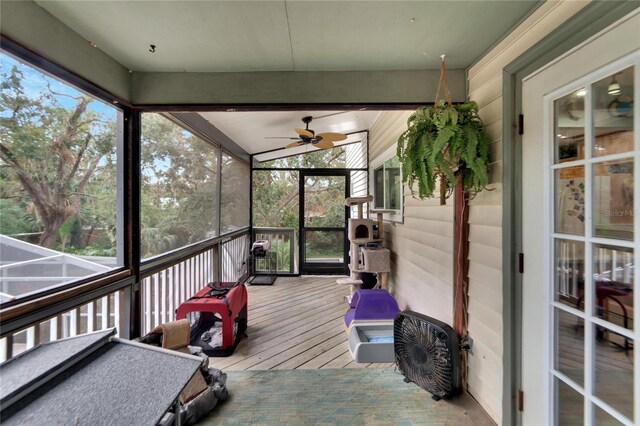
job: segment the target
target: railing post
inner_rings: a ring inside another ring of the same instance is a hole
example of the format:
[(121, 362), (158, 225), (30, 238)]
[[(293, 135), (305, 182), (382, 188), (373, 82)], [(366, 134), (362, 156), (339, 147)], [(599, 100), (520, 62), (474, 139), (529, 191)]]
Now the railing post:
[(168, 271), (168, 296), (169, 300), (168, 305), (168, 315), (169, 321), (175, 320), (175, 316), (174, 311), (175, 313), (174, 302), (174, 289), (175, 285), (174, 278), (174, 274), (176, 267), (172, 266)]
[(39, 344), (40, 344), (40, 324), (38, 323), (33, 326), (28, 328), (26, 332), (26, 349), (29, 349)]
[(4, 338), (0, 339), (0, 361), (3, 362), (13, 357), (13, 334), (9, 334)]
[(141, 286), (144, 286), (144, 305), (140, 308), (144, 310), (144, 315), (145, 321), (142, 328), (142, 333), (147, 333), (152, 329), (151, 324), (151, 277), (147, 277), (142, 280)]
[(110, 307), (110, 303), (109, 296), (105, 296), (102, 298), (101, 305), (101, 330), (105, 330), (109, 328)]
[(160, 324), (159, 317), (159, 278), (156, 274), (152, 276), (153, 284), (153, 324), (148, 328), (152, 329)]
[(122, 298), (122, 304), (121, 308), (122, 316), (122, 324), (126, 325), (122, 326), (122, 330), (118, 329), (119, 337), (126, 339), (130, 339), (130, 331), (131, 327), (126, 326), (127, 325), (131, 324), (131, 315), (132, 309), (131, 305), (132, 295), (132, 286), (128, 286), (123, 288), (120, 294)]
[(167, 320), (166, 313), (167, 315), (167, 281), (166, 277), (168, 272), (165, 270), (160, 273), (161, 283), (160, 282), (161, 287), (161, 322), (166, 324)]
[(121, 321), (122, 307), (122, 302), (121, 298), (122, 292), (118, 291), (113, 294), (114, 302), (114, 325), (117, 331), (118, 337), (121, 337), (122, 330), (121, 329), (122, 325), (120, 319)]
[(96, 316), (95, 301), (91, 301), (87, 306), (87, 332), (95, 332)]

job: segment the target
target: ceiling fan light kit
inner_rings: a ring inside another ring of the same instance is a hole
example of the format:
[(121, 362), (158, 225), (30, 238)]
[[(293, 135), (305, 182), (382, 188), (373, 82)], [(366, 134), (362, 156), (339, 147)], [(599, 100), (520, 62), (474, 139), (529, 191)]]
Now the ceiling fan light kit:
[(609, 84), (607, 89), (607, 93), (612, 96), (616, 96), (621, 94), (621, 88), (615, 77), (613, 75), (611, 83)]

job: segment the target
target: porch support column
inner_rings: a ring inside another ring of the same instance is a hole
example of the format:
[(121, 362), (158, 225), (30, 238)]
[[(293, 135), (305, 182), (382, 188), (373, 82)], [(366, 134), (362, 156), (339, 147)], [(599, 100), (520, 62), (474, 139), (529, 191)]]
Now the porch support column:
[[(461, 173), (456, 175), (456, 184), (454, 192), (454, 302), (454, 330), (460, 338), (467, 333), (468, 295), (468, 253), (469, 244), (468, 239), (469, 235), (468, 212), (468, 195), (464, 190), (464, 186)], [(460, 354), (461, 360), (461, 382), (463, 389), (467, 389), (467, 352), (462, 350)]]

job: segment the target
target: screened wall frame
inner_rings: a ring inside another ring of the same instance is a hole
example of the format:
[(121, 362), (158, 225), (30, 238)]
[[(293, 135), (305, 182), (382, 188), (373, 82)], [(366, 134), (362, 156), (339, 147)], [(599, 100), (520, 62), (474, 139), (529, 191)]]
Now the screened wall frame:
[[(140, 260), (141, 268), (146, 271), (152, 270), (155, 266), (164, 264), (178, 258), (182, 255), (190, 255), (199, 251), (223, 237), (236, 234), (239, 230), (242, 231), (249, 228), (250, 222), (246, 224), (246, 226), (223, 233), (221, 227), (221, 220), (223, 207), (221, 202), (222, 196), (222, 182), (224, 178), (222, 168), (224, 155), (236, 161), (246, 164), (248, 169), (250, 170), (248, 162), (227, 150), (219, 143), (197, 129), (189, 125), (169, 111), (161, 108), (157, 109), (152, 107), (143, 107), (137, 109), (140, 115), (156, 113), (160, 115), (204, 142), (210, 145), (217, 150), (217, 157), (216, 164), (217, 170), (215, 211), (211, 213), (216, 217), (215, 236), (198, 241), (191, 244), (173, 249), (167, 252), (158, 254), (145, 259)], [(250, 192), (250, 176), (248, 176), (248, 189)], [(248, 208), (250, 205), (250, 199), (248, 198)]]
[[(369, 171), (369, 129), (346, 133), (348, 135), (364, 134), (360, 141), (337, 145), (340, 147), (359, 144), (364, 144), (365, 148), (363, 152), (363, 167), (351, 168), (347, 167), (325, 168), (281, 167), (260, 167), (256, 165), (257, 161), (255, 157), (264, 154), (274, 154), (279, 153), (286, 154), (287, 150), (282, 148), (257, 153), (250, 156), (251, 172), (250, 192), (251, 200), (250, 221), (252, 229), (254, 226), (254, 192), (255, 188), (254, 181), (254, 173), (259, 173), (273, 171), (288, 171), (296, 173), (302, 176), (304, 171), (321, 175), (329, 175), (336, 172), (344, 172), (349, 175), (346, 180), (352, 184), (357, 180), (365, 182), (365, 194), (357, 194), (363, 196), (369, 193), (369, 181), (368, 176), (364, 179), (353, 179), (353, 173), (364, 173), (368, 175)], [(301, 276), (301, 270), (300, 268), (303, 255), (304, 245), (300, 243), (303, 230), (301, 216), (303, 213), (303, 207), (299, 202), (298, 209), (298, 222), (295, 228), (297, 239), (292, 239), (293, 243), (289, 250), (293, 251), (295, 258), (292, 263), (292, 270), (288, 272), (277, 271), (277, 276)], [(283, 155), (280, 157), (275, 157), (264, 161), (271, 161), (277, 159), (287, 158), (306, 154), (306, 152)], [(276, 233), (279, 228), (269, 228), (271, 233)], [(298, 198), (302, 198), (302, 190), (298, 189)], [(281, 228), (285, 232), (290, 233), (289, 228)], [(300, 179), (299, 188), (303, 186), (303, 180)], [(353, 196), (354, 188), (350, 187), (349, 190)], [(348, 259), (348, 249), (345, 253), (345, 259)], [(358, 188), (355, 192), (361, 192), (362, 188)], [(257, 233), (253, 233), (254, 239)]]
[[(544, 145), (545, 189), (545, 252), (549, 254), (545, 263), (545, 273), (547, 277), (545, 313), (550, 340), (544, 344), (547, 389), (549, 397), (548, 403), (557, 425), (561, 411), (578, 407), (564, 407), (559, 400), (559, 392), (574, 392), (583, 399), (581, 417), (589, 425), (605, 416), (627, 425), (636, 424), (640, 416), (640, 408), (637, 402), (640, 395), (640, 356), (636, 348), (640, 338), (640, 323), (634, 311), (632, 322), (626, 326), (613, 323), (610, 317), (604, 315), (604, 302), (596, 287), (602, 281), (629, 280), (632, 296), (632, 305), (636, 311), (640, 300), (634, 268), (640, 260), (640, 217), (637, 205), (640, 195), (640, 181), (637, 177), (637, 169), (640, 164), (640, 116), (637, 105), (632, 106), (632, 144), (627, 151), (598, 155), (595, 112), (596, 106), (595, 86), (606, 80), (605, 87), (612, 77), (631, 67), (633, 71), (633, 99), (640, 97), (640, 60), (637, 53), (614, 62), (544, 97), (544, 132), (547, 140)], [(627, 170), (629, 166), (619, 167), (619, 163), (630, 163), (634, 183), (632, 199), (636, 201), (631, 208), (631, 238), (627, 233), (609, 236), (597, 235), (596, 217), (596, 172), (604, 166)], [(599, 344), (604, 336), (620, 337), (631, 363), (631, 386), (617, 387), (630, 394), (632, 410), (611, 401), (611, 397), (602, 393), (603, 384), (598, 384), (598, 359), (602, 354)], [(558, 354), (560, 345), (567, 345), (567, 335), (561, 336), (560, 317), (569, 318), (571, 323), (576, 323), (576, 333), (583, 333), (583, 357), (582, 374), (566, 368)], [(558, 130), (559, 116), (562, 112), (584, 129), (583, 135), (572, 135), (582, 147), (556, 150), (568, 136)], [(624, 258), (623, 262), (632, 261), (631, 266), (618, 268), (615, 259), (604, 275), (597, 260), (603, 249), (612, 251), (608, 258)], [(573, 206), (564, 207), (558, 194), (560, 186), (577, 200)], [(573, 209), (571, 226), (561, 219)]]
[[(27, 311), (31, 310), (35, 299), (39, 299), (75, 288), (93, 287), (92, 283), (99, 282), (103, 285), (119, 281), (124, 277), (133, 275), (135, 266), (135, 249), (131, 238), (134, 234), (132, 230), (136, 211), (132, 208), (135, 195), (127, 190), (127, 183), (135, 173), (136, 156), (134, 138), (134, 128), (135, 114), (131, 104), (126, 100), (115, 95), (71, 71), (52, 62), (5, 36), (0, 35), (0, 52), (23, 63), (41, 73), (108, 105), (116, 111), (117, 122), (116, 127), (117, 174), (116, 207), (116, 246), (117, 266), (108, 270), (46, 288), (41, 291), (33, 292), (16, 299), (3, 301), (0, 305), (3, 315), (3, 322), (13, 317), (12, 308)], [(39, 302), (39, 308), (55, 302), (55, 298), (49, 301)]]
[(40, 294), (38, 302), (31, 300), (0, 307), (3, 319), (1, 335), (11, 337), (12, 332), (68, 310), (113, 291), (122, 291), (125, 296), (125, 305), (129, 313), (123, 322), (127, 328), (121, 335), (132, 338), (140, 336), (142, 328), (142, 303), (140, 285), (142, 274), (149, 275), (173, 262), (178, 262), (180, 257), (204, 251), (207, 245), (212, 246), (243, 237), (249, 228), (239, 230), (213, 240), (204, 241), (141, 264), (140, 259), (140, 234), (137, 230), (140, 219), (140, 145), (141, 113), (146, 112), (157, 112), (174, 113), (187, 111), (192, 112), (207, 110), (226, 111), (230, 110), (245, 111), (293, 110), (336, 109), (353, 109), (396, 110), (417, 108), (420, 104), (301, 104), (250, 104), (242, 105), (232, 104), (132, 105), (128, 100), (118, 97), (87, 79), (48, 60), (44, 57), (2, 35), (0, 39), (2, 49), (32, 64), (88, 93), (116, 106), (122, 110), (124, 118), (121, 124), (124, 145), (123, 166), (119, 172), (123, 177), (118, 200), (118, 212), (123, 216), (122, 239), (124, 258), (124, 266), (103, 276), (93, 276), (54, 290)]

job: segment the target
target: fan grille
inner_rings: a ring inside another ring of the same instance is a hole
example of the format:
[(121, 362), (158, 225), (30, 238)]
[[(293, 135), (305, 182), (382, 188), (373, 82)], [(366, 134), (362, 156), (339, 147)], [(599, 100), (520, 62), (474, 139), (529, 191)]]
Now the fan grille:
[(431, 318), (405, 311), (397, 316), (394, 323), (394, 341), (396, 362), (400, 370), (408, 379), (437, 397), (446, 398), (453, 396), (459, 391), (459, 359), (457, 337), (451, 328), (447, 325)]

